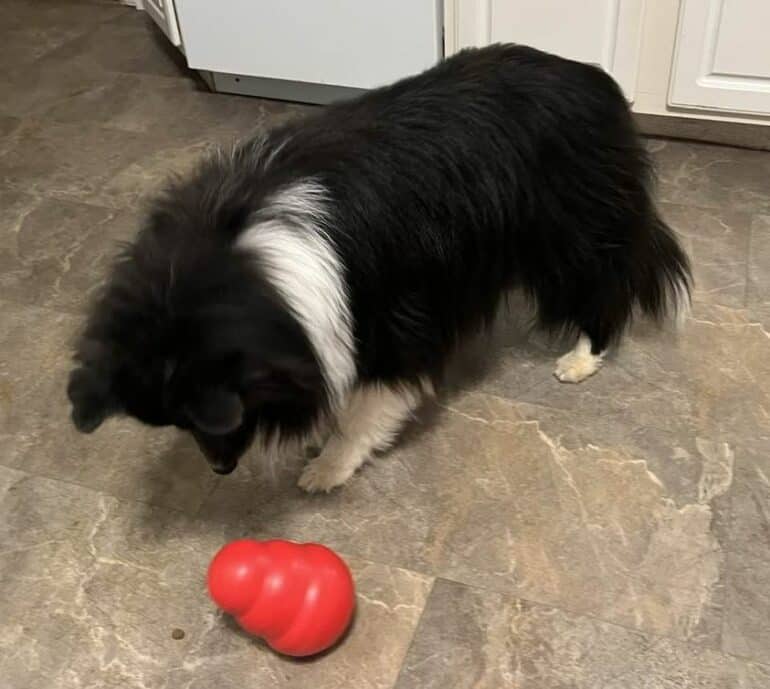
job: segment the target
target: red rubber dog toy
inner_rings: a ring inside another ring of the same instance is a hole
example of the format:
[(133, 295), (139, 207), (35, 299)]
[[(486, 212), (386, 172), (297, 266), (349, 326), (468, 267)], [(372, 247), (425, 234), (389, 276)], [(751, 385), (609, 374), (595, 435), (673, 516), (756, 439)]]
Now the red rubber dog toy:
[(211, 597), (218, 607), (232, 615), (244, 630), (262, 638), (276, 651), (291, 656), (306, 656), (318, 653), (332, 646), (344, 633), (351, 621), (355, 605), (354, 585), (349, 569), (342, 559), (328, 548), (317, 544), (300, 544), (282, 540), (258, 541), (245, 539), (226, 544), (213, 558), (208, 571), (208, 588)]

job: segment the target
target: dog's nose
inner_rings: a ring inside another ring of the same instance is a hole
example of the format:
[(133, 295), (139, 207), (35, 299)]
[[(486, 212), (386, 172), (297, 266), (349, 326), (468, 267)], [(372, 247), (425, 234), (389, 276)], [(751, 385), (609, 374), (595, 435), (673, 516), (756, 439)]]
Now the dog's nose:
[(248, 445), (254, 432), (245, 432), (241, 435), (235, 434), (220, 436), (205, 434), (194, 428), (192, 433), (197, 443), (212, 471), (220, 475), (230, 474), (237, 468), (239, 459)]
[(214, 472), (220, 475), (226, 475), (232, 473), (236, 467), (238, 463), (234, 462), (229, 464), (210, 464), (211, 467)]

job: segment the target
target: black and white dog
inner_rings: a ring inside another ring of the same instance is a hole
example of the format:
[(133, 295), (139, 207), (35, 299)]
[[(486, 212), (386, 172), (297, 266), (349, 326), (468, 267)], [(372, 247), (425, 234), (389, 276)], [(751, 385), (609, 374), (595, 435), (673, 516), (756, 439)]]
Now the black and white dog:
[(576, 383), (598, 371), (605, 349), (620, 337), (635, 310), (659, 319), (689, 299), (690, 273), (687, 258), (656, 211), (650, 193), (652, 171), (621, 91), (601, 70), (521, 46), (499, 45), (462, 52), (429, 70), (268, 132), (203, 161), (193, 175), (173, 183), (152, 207), (144, 227), (116, 263), (78, 344), (68, 391), (77, 428), (90, 433), (109, 415), (123, 412), (151, 425), (174, 425), (192, 432), (215, 472), (229, 473), (255, 438), (303, 438), (326, 421), (334, 430), (321, 455), (306, 466), (299, 484), (309, 491), (326, 491), (345, 482), (375, 450), (389, 447), (462, 338), (489, 324), (507, 290), (520, 289), (536, 304), (540, 326), (578, 332), (577, 346), (557, 361), (556, 378)]

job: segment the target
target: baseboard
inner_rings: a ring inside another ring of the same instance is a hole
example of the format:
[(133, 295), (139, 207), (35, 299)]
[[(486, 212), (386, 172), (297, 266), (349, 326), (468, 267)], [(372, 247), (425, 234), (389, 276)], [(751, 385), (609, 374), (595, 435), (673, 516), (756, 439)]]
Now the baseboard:
[(770, 150), (770, 126), (765, 125), (730, 122), (662, 115), (635, 113), (634, 117), (641, 132), (646, 135), (699, 141), (762, 150)]

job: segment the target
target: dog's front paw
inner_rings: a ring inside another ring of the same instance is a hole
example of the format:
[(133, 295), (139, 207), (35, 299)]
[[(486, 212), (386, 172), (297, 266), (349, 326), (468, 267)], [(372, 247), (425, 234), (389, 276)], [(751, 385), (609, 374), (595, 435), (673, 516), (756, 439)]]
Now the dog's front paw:
[(299, 487), (309, 493), (328, 492), (335, 488), (344, 484), (355, 472), (355, 466), (352, 467), (336, 460), (331, 461), (322, 455), (309, 463), (303, 470), (298, 482)]

